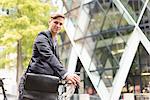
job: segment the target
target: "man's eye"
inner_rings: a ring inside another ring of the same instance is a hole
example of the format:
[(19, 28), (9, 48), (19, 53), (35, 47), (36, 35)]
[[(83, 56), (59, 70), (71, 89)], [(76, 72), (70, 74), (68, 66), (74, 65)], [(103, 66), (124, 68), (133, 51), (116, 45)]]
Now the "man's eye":
[(59, 24), (61, 27), (62, 23), (60, 23), (56, 21), (53, 23), (58, 24)]
[(63, 23), (59, 23), (61, 27), (62, 24)]
[(58, 22), (53, 22), (56, 24), (58, 24)]

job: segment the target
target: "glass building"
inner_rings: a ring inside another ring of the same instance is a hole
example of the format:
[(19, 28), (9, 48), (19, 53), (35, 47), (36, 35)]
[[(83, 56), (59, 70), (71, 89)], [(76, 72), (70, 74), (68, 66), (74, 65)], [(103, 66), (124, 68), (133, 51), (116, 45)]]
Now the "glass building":
[[(134, 97), (138, 98), (138, 96), (142, 97), (143, 93), (150, 93), (150, 31), (150, 0), (62, 0), (62, 7), (59, 7), (65, 12), (66, 16), (65, 29), (66, 31), (60, 34), (61, 39), (60, 50), (61, 57), (64, 65), (68, 66), (68, 70), (71, 72), (79, 72), (82, 80), (82, 85), (78, 92), (83, 93), (88, 93), (91, 95), (95, 95), (99, 97), (99, 100), (117, 100), (122, 98), (123, 94), (128, 93), (133, 93)], [(92, 87), (92, 92), (88, 91), (89, 87)]]

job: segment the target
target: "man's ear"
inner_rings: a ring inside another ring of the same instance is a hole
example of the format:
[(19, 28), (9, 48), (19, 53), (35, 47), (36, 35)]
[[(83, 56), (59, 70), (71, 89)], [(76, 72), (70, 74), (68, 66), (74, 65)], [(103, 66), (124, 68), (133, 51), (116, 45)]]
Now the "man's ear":
[(50, 24), (51, 20), (49, 20), (48, 22), (48, 26)]
[(53, 19), (49, 19), (48, 23), (50, 23), (52, 20)]

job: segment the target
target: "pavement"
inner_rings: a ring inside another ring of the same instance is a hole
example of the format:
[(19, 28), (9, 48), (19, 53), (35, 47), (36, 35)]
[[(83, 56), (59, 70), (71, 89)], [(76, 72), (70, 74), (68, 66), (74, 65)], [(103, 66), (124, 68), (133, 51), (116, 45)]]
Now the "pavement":
[[(8, 94), (5, 96), (7, 96), (7, 100), (17, 100), (17, 96)], [(0, 100), (4, 100), (4, 97), (2, 93), (0, 93)]]

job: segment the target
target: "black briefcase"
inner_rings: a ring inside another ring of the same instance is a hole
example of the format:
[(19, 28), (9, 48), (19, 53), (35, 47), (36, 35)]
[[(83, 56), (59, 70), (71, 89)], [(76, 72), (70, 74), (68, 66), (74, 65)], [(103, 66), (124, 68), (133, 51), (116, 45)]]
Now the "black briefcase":
[(59, 77), (49, 75), (39, 74), (30, 73), (26, 73), (26, 77), (24, 87), (25, 90), (32, 91), (44, 92), (51, 93), (56, 93), (58, 92), (59, 78)]

